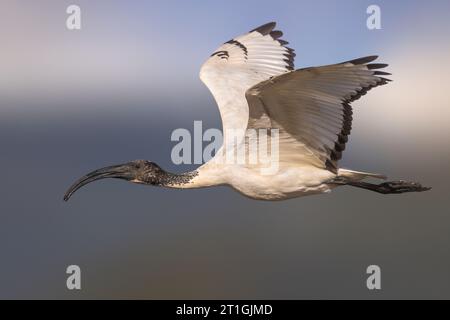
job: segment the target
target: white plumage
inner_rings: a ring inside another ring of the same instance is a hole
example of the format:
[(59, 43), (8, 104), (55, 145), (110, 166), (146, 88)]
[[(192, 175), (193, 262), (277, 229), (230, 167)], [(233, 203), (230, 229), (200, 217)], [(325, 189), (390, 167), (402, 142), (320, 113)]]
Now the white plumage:
[[(214, 158), (194, 171), (179, 175), (166, 172), (152, 162), (139, 160), (125, 164), (96, 170), (78, 180), (66, 193), (66, 200), (80, 187), (90, 182), (104, 178), (119, 178), (139, 183), (176, 188), (197, 188), (218, 185), (229, 185), (248, 197), (266, 200), (279, 200), (311, 194), (328, 192), (338, 185), (349, 185), (382, 193), (398, 193), (430, 190), (417, 183), (398, 181), (373, 184), (360, 181), (368, 177), (384, 179), (382, 175), (342, 169), (338, 167), (352, 125), (352, 108), (349, 103), (359, 98), (372, 88), (388, 83), (387, 73), (378, 70), (388, 65), (371, 63), (378, 57), (371, 56), (332, 65), (294, 70), (294, 50), (285, 46), (287, 42), (281, 39), (282, 31), (274, 31), (275, 23), (271, 22), (225, 43), (216, 50), (201, 67), (200, 77), (212, 93), (219, 108), (223, 126), (224, 143)], [(255, 163), (248, 160), (252, 152), (248, 139), (243, 135), (237, 139), (227, 139), (228, 132), (252, 130), (275, 130), (278, 134), (277, 170), (271, 174), (262, 174), (262, 169), (268, 165), (260, 160)], [(242, 150), (247, 156), (244, 162), (227, 162), (230, 150), (237, 153)]]
[[(227, 152), (221, 149), (212, 161), (199, 168), (199, 175), (193, 181), (193, 186), (210, 185), (209, 177), (215, 175), (211, 185), (217, 183), (229, 184), (247, 196), (260, 199), (281, 199), (315, 193), (327, 192), (336, 185), (327, 183), (339, 174), (360, 179), (368, 175), (378, 177), (383, 176), (361, 173), (355, 174), (345, 170), (338, 172), (337, 163), (350, 131), (351, 123), (351, 108), (348, 103), (365, 89), (386, 83), (387, 79), (382, 78), (374, 67), (382, 67), (386, 65), (366, 65), (377, 57), (369, 57), (334, 65), (293, 71), (293, 63), (295, 55), (292, 49), (285, 46), (287, 42), (279, 39), (282, 35), (281, 31), (272, 31), (276, 23), (269, 23), (227, 42), (216, 50), (201, 68), (200, 77), (208, 87), (215, 98), (221, 114), (225, 139), (229, 129), (268, 128), (278, 128), (280, 133), (279, 168), (277, 175), (262, 175), (259, 166), (228, 164), (223, 165)], [(245, 148), (245, 139), (238, 142), (237, 148)]]

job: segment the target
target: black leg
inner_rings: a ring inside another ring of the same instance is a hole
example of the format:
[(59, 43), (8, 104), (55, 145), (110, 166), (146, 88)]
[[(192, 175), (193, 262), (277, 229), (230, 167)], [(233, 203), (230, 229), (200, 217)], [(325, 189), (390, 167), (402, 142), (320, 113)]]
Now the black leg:
[(426, 191), (431, 189), (431, 187), (423, 187), (420, 183), (414, 182), (410, 182), (399, 180), (401, 181), (392, 181), (386, 182), (379, 184), (373, 184), (365, 182), (355, 182), (349, 181), (344, 184), (369, 190), (384, 194), (398, 194), (408, 192), (421, 192)]

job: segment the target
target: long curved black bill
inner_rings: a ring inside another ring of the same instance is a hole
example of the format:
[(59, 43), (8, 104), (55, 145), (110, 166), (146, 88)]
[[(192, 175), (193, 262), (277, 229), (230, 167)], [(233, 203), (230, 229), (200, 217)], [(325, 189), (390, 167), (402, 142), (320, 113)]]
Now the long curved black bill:
[(64, 196), (64, 201), (68, 201), (73, 194), (79, 189), (89, 183), (99, 180), (107, 178), (116, 178), (120, 179), (131, 180), (134, 178), (132, 165), (131, 167), (130, 164), (120, 164), (122, 165), (117, 165), (105, 167), (91, 172), (77, 180), (66, 192)]

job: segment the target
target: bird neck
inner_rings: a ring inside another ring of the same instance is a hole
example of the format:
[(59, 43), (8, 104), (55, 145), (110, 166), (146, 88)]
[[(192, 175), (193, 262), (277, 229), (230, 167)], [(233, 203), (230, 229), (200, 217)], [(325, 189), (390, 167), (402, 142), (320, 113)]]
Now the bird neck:
[(160, 172), (154, 184), (154, 185), (163, 187), (176, 188), (184, 188), (184, 186), (189, 185), (197, 174), (199, 173), (195, 170), (179, 174), (170, 172), (164, 170)]
[(157, 185), (170, 188), (187, 189), (208, 187), (223, 184), (225, 183), (223, 171), (219, 168), (210, 166), (205, 164), (195, 170), (179, 174), (164, 171), (159, 178)]

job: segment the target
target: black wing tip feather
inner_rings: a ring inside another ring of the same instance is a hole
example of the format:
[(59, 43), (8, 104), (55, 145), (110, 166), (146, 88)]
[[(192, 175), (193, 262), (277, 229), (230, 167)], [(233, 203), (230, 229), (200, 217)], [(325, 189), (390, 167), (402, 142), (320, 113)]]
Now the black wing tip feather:
[(378, 57), (378, 55), (370, 55), (372, 56), (368, 56), (355, 59), (344, 62), (345, 63), (350, 63), (354, 65), (358, 65), (365, 64), (369, 63), (377, 59)]
[(279, 30), (273, 30), (276, 26), (276, 22), (270, 22), (268, 23), (263, 25), (250, 31), (251, 32), (258, 32), (263, 35), (270, 35), (274, 40), (278, 41), (279, 44), (284, 47), (287, 51), (288, 52), (283, 55), (287, 58), (283, 60), (288, 64), (285, 68), (289, 71), (294, 71), (294, 59), (296, 55), (293, 49), (286, 46), (289, 42), (280, 38), (283, 36), (283, 32)]
[[(344, 114), (342, 129), (337, 136), (337, 140), (333, 148), (328, 150), (329, 154), (329, 158), (325, 163), (326, 168), (332, 172), (337, 172), (338, 167), (337, 163), (342, 157), (342, 152), (345, 148), (345, 145), (348, 141), (348, 136), (350, 135), (352, 127), (352, 108), (351, 103), (357, 100), (373, 88), (386, 84), (392, 80), (379, 76), (382, 75), (391, 75), (390, 73), (379, 71), (373, 71), (373, 75), (377, 76), (378, 80), (373, 84), (364, 87), (353, 95), (343, 101), (342, 103)], [(351, 63), (355, 65), (361, 65), (363, 64), (367, 66), (368, 70), (373, 70), (383, 68), (389, 65), (385, 64), (367, 64), (378, 58), (378, 56), (370, 56), (349, 61), (346, 63)]]
[[(343, 63), (350, 63), (354, 65), (364, 65), (366, 66), (368, 70), (374, 70), (372, 75), (379, 76), (387, 76), (392, 75), (391, 73), (380, 71), (377, 69), (382, 69), (387, 67), (390, 65), (383, 63), (369, 63), (375, 61), (380, 56), (376, 55), (371, 55), (373, 56), (368, 56), (356, 59), (350, 60)], [(392, 80), (380, 77), (378, 77), (384, 81), (382, 82), (387, 82), (392, 81)], [(381, 84), (385, 84), (387, 83), (383, 83)]]
[(388, 65), (389, 64), (377, 63), (372, 63), (370, 64), (366, 64), (366, 65), (369, 70), (378, 69), (386, 68)]
[(276, 22), (269, 22), (254, 29), (249, 32), (253, 32), (255, 31), (261, 33), (262, 35), (266, 35), (270, 33), (275, 28), (276, 24)]
[[(287, 52), (283, 54), (286, 59), (282, 59), (287, 63), (286, 70), (290, 71), (294, 70), (294, 59), (296, 55), (294, 52), (294, 49), (284, 46), (289, 43), (285, 40), (279, 39), (283, 36), (283, 32), (279, 30), (273, 30), (277, 24), (274, 22), (270, 22), (249, 31), (249, 33), (253, 32), (257, 32), (264, 36), (269, 35), (282, 46), (286, 49)], [(235, 45), (239, 47), (243, 50), (246, 57), (247, 57), (248, 51), (245, 45), (234, 39), (233, 39), (226, 42), (227, 44), (231, 44)]]
[(249, 32), (257, 32), (265, 36), (266, 35), (270, 35), (273, 39), (278, 41), (283, 46), (289, 43), (287, 41), (280, 39), (283, 35), (283, 32), (279, 30), (274, 30), (275, 26), (276, 26), (276, 22), (270, 22), (252, 30)]
[(343, 102), (349, 104), (357, 100), (367, 93), (370, 90), (376, 87), (380, 86), (385, 85), (392, 81), (393, 80), (382, 77), (379, 77), (377, 73), (375, 71), (374, 74), (379, 79), (373, 84), (364, 87), (355, 94), (351, 96)]
[(393, 74), (390, 73), (381, 71), (376, 71), (372, 74), (377, 75), (385, 75), (389, 76)]
[[(277, 39), (281, 38), (283, 36), (283, 32), (279, 30), (275, 30), (269, 33), (270, 35), (274, 40), (278, 40), (279, 42), (281, 41)], [(285, 40), (284, 42), (286, 42)]]

